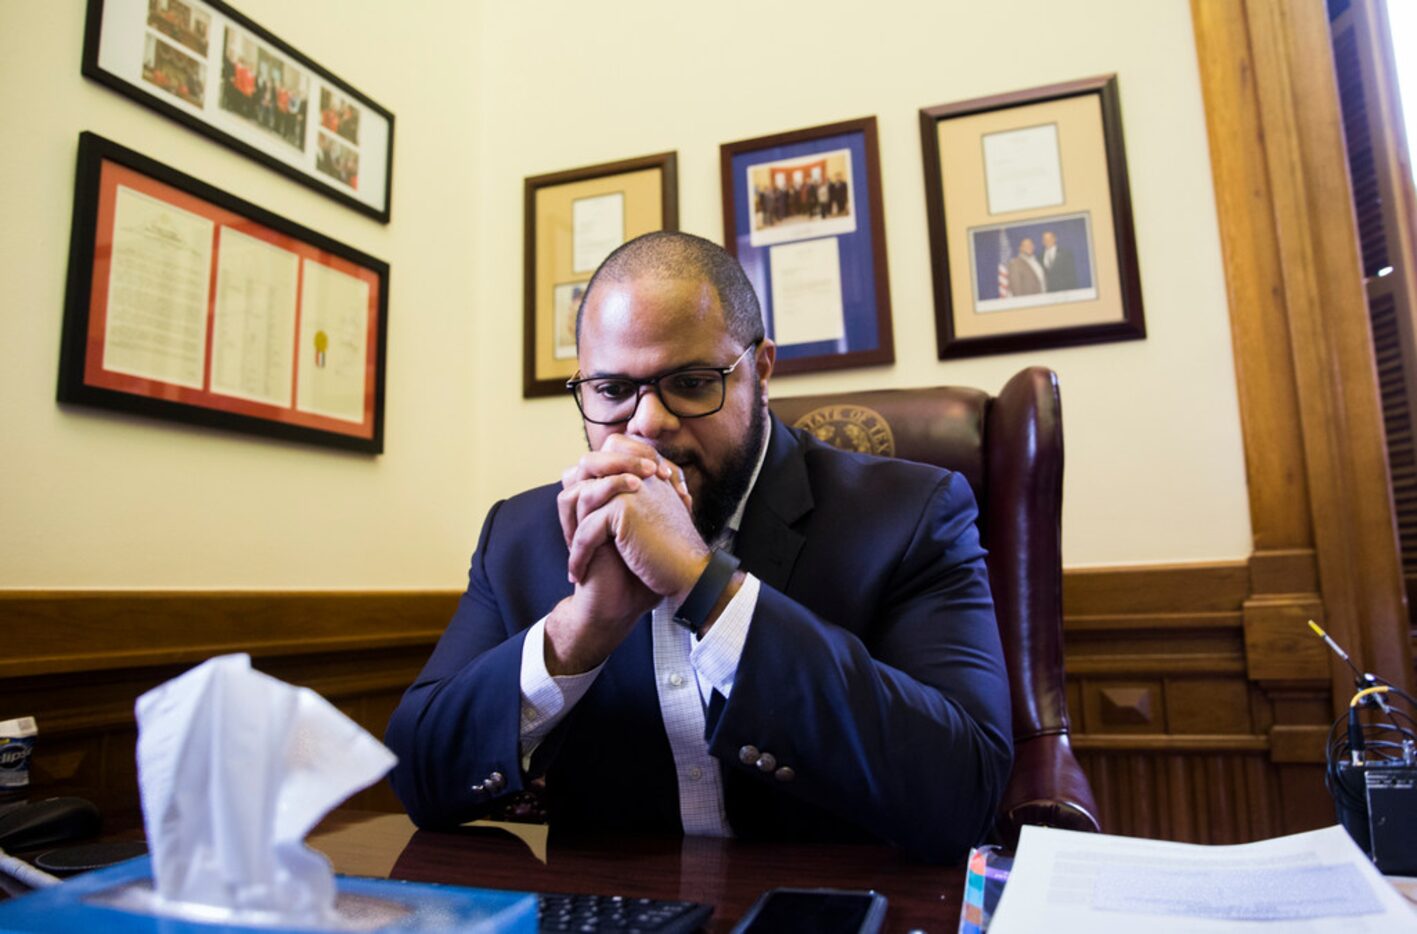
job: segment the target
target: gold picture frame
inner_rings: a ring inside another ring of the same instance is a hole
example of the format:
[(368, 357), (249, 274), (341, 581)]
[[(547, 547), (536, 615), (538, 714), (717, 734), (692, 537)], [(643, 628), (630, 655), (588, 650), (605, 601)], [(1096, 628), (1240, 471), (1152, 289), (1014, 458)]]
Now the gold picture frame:
[(525, 187), (524, 399), (564, 394), (566, 381), (576, 374), (575, 332), (575, 313), (592, 273), (610, 251), (632, 238), (658, 230), (677, 230), (677, 153), (668, 152), (526, 178)]

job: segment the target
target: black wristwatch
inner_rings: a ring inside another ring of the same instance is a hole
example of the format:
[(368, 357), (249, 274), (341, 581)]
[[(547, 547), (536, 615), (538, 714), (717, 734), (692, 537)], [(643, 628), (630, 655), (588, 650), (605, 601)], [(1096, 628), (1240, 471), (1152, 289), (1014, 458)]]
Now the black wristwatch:
[(674, 622), (687, 629), (697, 637), (740, 565), (739, 560), (730, 553), (716, 548), (711, 553), (709, 563), (683, 603), (673, 615)]

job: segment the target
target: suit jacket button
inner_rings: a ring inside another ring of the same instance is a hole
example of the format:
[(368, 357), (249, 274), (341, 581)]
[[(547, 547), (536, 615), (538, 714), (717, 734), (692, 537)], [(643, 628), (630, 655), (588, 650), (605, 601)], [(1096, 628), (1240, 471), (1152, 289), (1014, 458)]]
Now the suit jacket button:
[(790, 766), (783, 766), (776, 769), (774, 773), (774, 778), (780, 782), (792, 782), (795, 778), (795, 772)]
[(770, 773), (774, 771), (777, 765), (777, 761), (771, 753), (763, 752), (760, 757), (756, 760), (756, 765), (759, 770)]
[(486, 788), (490, 791), (497, 791), (504, 787), (506, 783), (505, 777), (500, 771), (493, 771), (486, 780)]
[(480, 795), (485, 793), (486, 789), (484, 782), (479, 782), (472, 785), (469, 789), (475, 794)]
[(758, 749), (752, 745), (745, 745), (740, 748), (738, 755), (740, 762), (746, 765), (752, 765), (758, 760), (760, 753)]

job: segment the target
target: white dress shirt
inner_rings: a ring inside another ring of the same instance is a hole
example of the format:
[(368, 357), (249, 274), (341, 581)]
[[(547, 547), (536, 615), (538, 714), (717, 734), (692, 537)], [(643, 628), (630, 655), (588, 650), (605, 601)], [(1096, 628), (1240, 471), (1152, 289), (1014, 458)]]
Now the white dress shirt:
[[(730, 695), (757, 602), (761, 582), (750, 573), (709, 630), (699, 640), (672, 620), (675, 606), (666, 598), (653, 609), (651, 625), (657, 695), (677, 774), (681, 820), (685, 835), (731, 836), (724, 803), (719, 762), (709, 754), (705, 733), (707, 703), (715, 689), (726, 698)], [(523, 770), (529, 768), (531, 756), (537, 746), (587, 692), (604, 665), (577, 675), (551, 676), (545, 666), (545, 621), (544, 617), (530, 628), (524, 641), (520, 673), (521, 709), (520, 746)], [(768, 438), (766, 433), (749, 486), (714, 546), (731, 551), (743, 513), (765, 459)], [(687, 690), (691, 673), (697, 690)]]

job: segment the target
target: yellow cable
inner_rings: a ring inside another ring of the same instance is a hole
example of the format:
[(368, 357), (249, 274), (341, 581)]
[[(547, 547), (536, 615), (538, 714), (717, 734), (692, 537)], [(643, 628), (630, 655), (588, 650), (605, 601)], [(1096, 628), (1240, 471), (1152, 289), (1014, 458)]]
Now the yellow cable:
[(1361, 700), (1366, 696), (1377, 693), (1385, 693), (1391, 689), (1387, 686), (1380, 685), (1371, 687), (1361, 690), (1354, 694), (1350, 702), (1350, 708), (1356, 707)]

